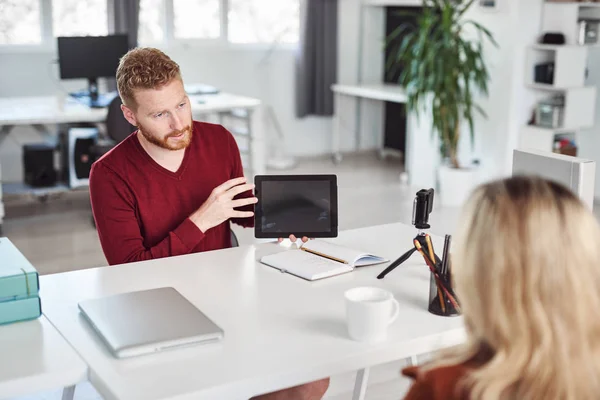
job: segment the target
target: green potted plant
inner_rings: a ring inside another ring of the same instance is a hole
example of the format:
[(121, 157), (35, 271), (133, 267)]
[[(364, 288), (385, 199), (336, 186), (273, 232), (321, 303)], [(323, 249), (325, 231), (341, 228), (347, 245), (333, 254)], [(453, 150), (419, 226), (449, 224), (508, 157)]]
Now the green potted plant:
[(476, 103), (476, 96), (482, 94), (487, 96), (489, 76), (483, 53), (483, 43), (485, 39), (497, 46), (492, 34), (480, 24), (464, 16), (475, 0), (423, 0), (423, 11), (416, 15), (416, 27), (412, 24), (402, 24), (388, 37), (388, 45), (393, 45), (387, 67), (389, 72), (395, 75), (401, 70), (397, 82), (407, 90), (407, 112), (426, 113), (425, 118), (432, 121), (432, 134), (438, 136), (441, 164), (438, 169), (438, 179), (443, 205), (460, 205), (474, 183), (474, 168), (463, 165), (458, 156), (458, 147), (462, 127), (468, 126), (472, 146), (474, 141), (474, 119), (476, 111), (486, 118), (484, 110)]

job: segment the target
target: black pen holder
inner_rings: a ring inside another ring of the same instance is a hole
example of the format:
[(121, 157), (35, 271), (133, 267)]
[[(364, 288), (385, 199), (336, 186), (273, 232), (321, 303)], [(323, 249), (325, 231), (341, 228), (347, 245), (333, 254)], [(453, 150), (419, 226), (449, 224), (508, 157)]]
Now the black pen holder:
[(447, 274), (448, 278), (441, 278), (438, 280), (434, 274), (430, 272), (430, 279), (429, 302), (428, 311), (435, 315), (448, 317), (452, 316), (456, 316), (460, 315), (458, 301), (454, 292), (450, 280), (450, 274)]

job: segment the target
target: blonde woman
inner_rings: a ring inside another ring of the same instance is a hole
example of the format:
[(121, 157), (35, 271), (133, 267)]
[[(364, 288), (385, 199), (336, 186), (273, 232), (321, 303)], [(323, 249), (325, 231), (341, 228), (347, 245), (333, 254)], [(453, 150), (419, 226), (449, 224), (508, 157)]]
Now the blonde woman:
[(600, 399), (600, 229), (592, 213), (567, 189), (555, 183), (532, 177), (515, 177), (480, 186), (474, 193), (463, 212), (462, 222), (453, 247), (453, 272), (455, 288), (462, 305), (468, 338), (466, 344), (443, 355), (428, 367), (404, 369), (404, 374), (416, 380), (405, 399), (491, 399), (564, 399), (571, 400)]

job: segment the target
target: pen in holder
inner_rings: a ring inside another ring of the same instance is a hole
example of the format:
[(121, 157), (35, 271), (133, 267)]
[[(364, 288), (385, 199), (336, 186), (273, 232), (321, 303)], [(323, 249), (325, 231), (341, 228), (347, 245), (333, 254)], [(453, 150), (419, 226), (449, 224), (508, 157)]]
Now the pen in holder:
[(451, 288), (450, 280), (443, 284), (446, 288), (450, 288), (447, 293), (440, 288), (437, 282), (436, 277), (433, 273), (429, 273), (431, 277), (430, 282), (430, 287), (428, 311), (436, 315), (443, 316), (458, 316), (460, 308), (455, 305), (457, 305), (450, 300), (451, 298), (456, 299), (456, 298)]
[(436, 315), (443, 316), (457, 316), (460, 312), (460, 306), (454, 293), (451, 281), (451, 266), (449, 257), (450, 235), (446, 235), (445, 240), (442, 261), (436, 257), (429, 237), (427, 237), (426, 244), (427, 248), (425, 250), (421, 245), (420, 251), (430, 269), (430, 279), (429, 302), (428, 311)]

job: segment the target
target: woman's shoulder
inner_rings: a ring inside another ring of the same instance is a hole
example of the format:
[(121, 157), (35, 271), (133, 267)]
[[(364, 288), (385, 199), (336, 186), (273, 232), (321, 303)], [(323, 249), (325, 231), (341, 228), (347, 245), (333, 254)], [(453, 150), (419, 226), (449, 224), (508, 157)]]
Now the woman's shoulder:
[(429, 369), (418, 367), (408, 367), (402, 370), (402, 374), (407, 377), (412, 378), (414, 381), (405, 399), (405, 400), (424, 399), (428, 399), (435, 400), (439, 399), (450, 400), (459, 400), (469, 399), (464, 387), (461, 387), (461, 382), (471, 368), (466, 364), (456, 364), (458, 365), (441, 366)]

